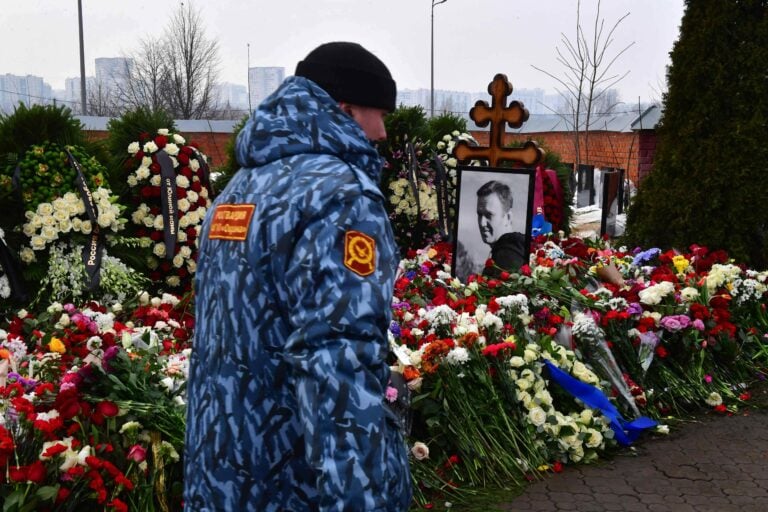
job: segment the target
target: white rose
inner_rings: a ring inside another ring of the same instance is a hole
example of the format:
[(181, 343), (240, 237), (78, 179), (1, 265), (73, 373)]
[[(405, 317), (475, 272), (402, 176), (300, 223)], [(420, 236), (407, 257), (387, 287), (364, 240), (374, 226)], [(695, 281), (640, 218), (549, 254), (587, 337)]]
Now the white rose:
[(593, 417), (593, 413), (591, 409), (583, 409), (580, 414), (580, 418), (581, 422), (585, 424), (589, 424), (592, 421)]
[(58, 231), (54, 227), (48, 226), (44, 226), (41, 231), (41, 237), (48, 241), (52, 241), (58, 239)]
[(518, 356), (513, 356), (510, 360), (509, 362), (512, 367), (519, 368), (525, 365), (525, 361), (522, 357)]
[(184, 258), (180, 255), (182, 254), (176, 254), (173, 259), (172, 262), (175, 267), (178, 268), (182, 267), (184, 263)]
[(144, 154), (145, 153), (153, 153), (157, 151), (158, 150), (158, 146), (153, 142), (155, 141), (150, 141), (146, 143), (145, 143), (143, 147)]
[(148, 156), (144, 156), (142, 159), (141, 166), (144, 167), (149, 167), (153, 162), (152, 163), (152, 158)]
[(170, 276), (166, 278), (166, 282), (169, 286), (176, 287), (180, 285), (180, 278), (177, 276)]
[(134, 155), (140, 150), (140, 144), (137, 142), (133, 142), (129, 145), (127, 150), (129, 154)]
[(190, 203), (187, 199), (183, 198), (178, 200), (178, 209), (183, 212), (184, 212), (188, 211), (190, 207)]
[(116, 220), (114, 214), (110, 211), (111, 212), (102, 213), (98, 215), (97, 221), (100, 226), (105, 228), (108, 227)]
[(148, 167), (142, 166), (136, 170), (136, 178), (140, 180), (144, 180), (147, 179), (150, 175), (150, 170)]
[(40, 203), (37, 208), (37, 214), (43, 216), (48, 216), (52, 215), (53, 211), (53, 206), (49, 203)]
[(43, 250), (46, 244), (46, 240), (43, 237), (39, 236), (33, 236), (30, 241), (30, 244), (33, 250)]
[(184, 145), (186, 141), (185, 140), (183, 137), (178, 134), (173, 134), (172, 139), (173, 137), (174, 142), (179, 145)]
[(542, 426), (546, 421), (547, 415), (545, 411), (540, 407), (535, 407), (528, 412), (528, 418), (531, 423), (538, 427)]
[(20, 252), (20, 256), (22, 261), (27, 264), (34, 262), (36, 259), (33, 249), (28, 247), (24, 247)]
[(185, 176), (181, 175), (177, 175), (176, 178), (176, 185), (183, 188), (188, 188), (190, 184), (188, 179)]
[(585, 439), (585, 445), (589, 448), (596, 448), (600, 446), (603, 442), (603, 437), (601, 433), (596, 430), (592, 429), (587, 429), (587, 436)]
[(154, 218), (153, 227), (157, 230), (162, 230), (164, 226), (164, 220), (162, 215), (158, 215)]
[(92, 229), (92, 226), (90, 220), (83, 220), (80, 226), (80, 232), (87, 234), (91, 233)]
[(538, 355), (533, 350), (526, 348), (524, 351), (524, 355), (523, 357), (526, 363), (530, 363), (538, 359)]
[(157, 133), (160, 135), (166, 136), (169, 134), (169, 130), (166, 128), (161, 128), (157, 130)]
[(146, 216), (146, 212), (142, 209), (137, 209), (132, 213), (131, 217), (132, 221), (136, 224), (142, 224), (143, 220)]
[(153, 175), (150, 179), (150, 185), (155, 186), (160, 186), (161, 182), (161, 176), (159, 175)]
[(421, 442), (415, 442), (411, 449), (411, 453), (415, 459), (421, 461), (429, 458), (429, 448), (425, 443)]
[(127, 182), (129, 186), (134, 187), (138, 185), (138, 183), (137, 179), (135, 175), (132, 174), (128, 176), (127, 181)]
[(165, 150), (167, 154), (172, 156), (177, 155), (179, 151), (179, 147), (176, 144), (172, 143), (167, 143), (163, 150)]
[(166, 248), (164, 243), (156, 243), (153, 249), (153, 253), (157, 256), (163, 258), (166, 254)]

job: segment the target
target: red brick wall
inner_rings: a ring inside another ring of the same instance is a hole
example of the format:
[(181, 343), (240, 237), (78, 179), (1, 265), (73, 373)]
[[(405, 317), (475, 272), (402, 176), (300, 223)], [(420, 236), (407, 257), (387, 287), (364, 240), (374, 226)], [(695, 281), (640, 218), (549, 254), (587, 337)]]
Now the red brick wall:
[[(181, 133), (188, 142), (195, 142), (208, 158), (210, 167), (214, 168), (222, 165), (226, 162), (225, 148), (232, 134), (230, 133), (218, 133), (204, 132), (200, 133), (190, 132)], [(109, 132), (103, 131), (86, 131), (87, 137), (91, 140), (102, 140), (107, 138)]]
[[(651, 170), (656, 144), (656, 133), (651, 130), (643, 130), (638, 133), (608, 132), (589, 132), (589, 159), (585, 160), (586, 152), (584, 146), (585, 136), (581, 134), (582, 154), (582, 163), (590, 164), (599, 167), (613, 167), (626, 169), (629, 177), (636, 185)], [(558, 153), (562, 162), (576, 162), (573, 135), (566, 132), (545, 132), (547, 133), (505, 134), (505, 143), (509, 144), (515, 141), (533, 140), (544, 146), (547, 150)], [(225, 149), (232, 133), (184, 132), (184, 136), (187, 140), (196, 142), (204, 153), (208, 156), (211, 167), (223, 165), (226, 160)], [(489, 131), (470, 132), (480, 145), (488, 145)], [(95, 140), (107, 138), (107, 131), (87, 131), (88, 137)]]
[(639, 133), (639, 178), (636, 182), (637, 183), (649, 174), (653, 166), (653, 162), (657, 144), (657, 135), (655, 131), (651, 130), (641, 130)]
[[(587, 160), (586, 154), (584, 133), (580, 135), (582, 163), (594, 165), (596, 167), (608, 167), (623, 168), (627, 170), (628, 176), (634, 183), (638, 184), (639, 172), (639, 158), (640, 152), (637, 133), (611, 132), (589, 132), (589, 156)], [(576, 162), (573, 133), (564, 132), (545, 132), (547, 133), (505, 134), (505, 144), (515, 141), (521, 141), (534, 140), (548, 150), (558, 153), (562, 162)], [(488, 145), (489, 132), (485, 131), (470, 132), (480, 145)], [(648, 163), (652, 162), (652, 151), (650, 151)]]

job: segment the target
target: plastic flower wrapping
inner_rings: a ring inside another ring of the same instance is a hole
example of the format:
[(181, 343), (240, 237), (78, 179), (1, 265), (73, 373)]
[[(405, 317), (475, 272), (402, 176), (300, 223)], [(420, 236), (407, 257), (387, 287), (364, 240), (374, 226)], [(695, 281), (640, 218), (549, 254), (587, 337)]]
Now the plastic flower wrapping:
[[(149, 252), (146, 263), (149, 269), (149, 277), (155, 282), (162, 282), (165, 288), (180, 291), (189, 291), (196, 266), (198, 237), (204, 216), (211, 202), (211, 193), (206, 156), (193, 145), (189, 143), (180, 135), (161, 128), (156, 135), (142, 134), (139, 139), (128, 146), (132, 167), (126, 178), (131, 191), (133, 204), (131, 214), (132, 232)], [(163, 157), (167, 157), (167, 170), (163, 173)]]

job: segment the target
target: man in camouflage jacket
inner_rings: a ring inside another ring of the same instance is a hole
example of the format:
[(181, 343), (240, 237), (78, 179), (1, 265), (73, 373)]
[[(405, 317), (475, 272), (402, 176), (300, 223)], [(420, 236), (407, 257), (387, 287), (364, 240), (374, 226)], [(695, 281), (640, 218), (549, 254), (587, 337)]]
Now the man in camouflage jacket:
[(386, 334), (398, 254), (378, 184), (381, 168), (380, 156), (367, 139), (384, 138), (383, 116), (395, 107), (395, 84), (383, 63), (360, 45), (350, 43), (331, 43), (315, 48), (297, 68), (297, 72), (259, 106), (237, 138), (236, 153), (242, 168), (213, 204), (203, 224), (196, 282), (196, 332), (189, 374), (184, 496), (186, 511), (407, 511), (411, 497), (407, 452), (395, 418), (383, 400), (389, 377)]

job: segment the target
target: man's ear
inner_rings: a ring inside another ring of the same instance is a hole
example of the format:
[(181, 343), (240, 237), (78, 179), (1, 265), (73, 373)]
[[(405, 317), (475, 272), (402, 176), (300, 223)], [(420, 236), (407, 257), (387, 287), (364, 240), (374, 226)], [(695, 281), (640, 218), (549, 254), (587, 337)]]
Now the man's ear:
[(351, 117), (355, 117), (353, 115), (353, 111), (352, 107), (349, 103), (343, 102), (339, 102), (339, 108), (345, 113)]
[(506, 211), (505, 215), (507, 222), (511, 224), (513, 220), (513, 213), (514, 213), (512, 208), (510, 208)]

